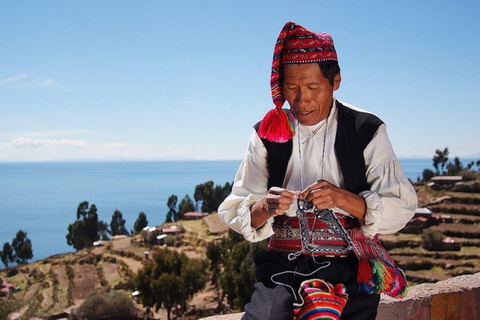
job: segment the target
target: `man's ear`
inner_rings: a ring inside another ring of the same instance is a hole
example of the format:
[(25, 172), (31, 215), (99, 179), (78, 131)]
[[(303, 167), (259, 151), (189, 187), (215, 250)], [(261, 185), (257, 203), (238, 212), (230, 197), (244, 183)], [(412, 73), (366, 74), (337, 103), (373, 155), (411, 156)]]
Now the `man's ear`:
[(341, 74), (340, 72), (338, 73), (334, 76), (333, 87), (333, 91), (335, 91), (339, 89), (341, 81)]

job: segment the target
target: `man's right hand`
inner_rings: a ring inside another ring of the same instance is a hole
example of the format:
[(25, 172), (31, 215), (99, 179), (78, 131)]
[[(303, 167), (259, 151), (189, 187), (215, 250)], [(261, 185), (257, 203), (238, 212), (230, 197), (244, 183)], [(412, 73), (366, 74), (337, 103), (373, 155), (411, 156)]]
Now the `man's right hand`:
[(252, 227), (257, 228), (261, 226), (267, 220), (272, 216), (283, 215), (289, 209), (291, 205), (298, 197), (298, 193), (281, 188), (277, 187), (273, 187), (269, 189), (267, 194), (263, 199), (256, 203), (251, 207), (251, 223)]

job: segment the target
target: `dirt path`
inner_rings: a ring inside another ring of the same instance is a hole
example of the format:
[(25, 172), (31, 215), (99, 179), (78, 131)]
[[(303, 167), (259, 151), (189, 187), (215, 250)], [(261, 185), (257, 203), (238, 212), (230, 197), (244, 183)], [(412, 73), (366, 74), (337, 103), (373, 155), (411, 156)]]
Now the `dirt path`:
[(121, 278), (120, 274), (118, 272), (117, 265), (113, 263), (105, 263), (103, 266), (103, 272), (106, 280), (110, 283), (111, 283)]
[(23, 298), (24, 301), (27, 302), (31, 300), (37, 292), (40, 287), (41, 283), (37, 282), (39, 283), (35, 283), (30, 286), (27, 291)]
[(76, 265), (72, 266), (74, 273), (74, 280), (73, 280), (75, 288), (74, 293), (74, 301), (77, 306), (77, 301), (85, 299), (91, 291), (95, 289), (99, 284), (98, 278), (97, 277), (95, 265), (85, 264), (83, 265)]

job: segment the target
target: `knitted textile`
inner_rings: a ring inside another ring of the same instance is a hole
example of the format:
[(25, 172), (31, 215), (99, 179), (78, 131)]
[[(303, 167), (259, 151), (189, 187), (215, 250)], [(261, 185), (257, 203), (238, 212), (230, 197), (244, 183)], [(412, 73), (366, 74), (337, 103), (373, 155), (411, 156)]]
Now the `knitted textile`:
[(317, 279), (303, 281), (300, 287), (300, 292), (303, 302), (301, 306), (294, 308), (294, 320), (336, 320), (340, 319), (341, 314), (348, 300), (348, 295), (345, 291), (345, 286), (342, 284), (337, 284), (335, 287), (331, 284), (323, 280)]
[[(275, 233), (270, 238), (268, 246), (268, 250), (273, 252), (285, 254), (294, 253), (302, 250), (302, 243), (300, 226), (300, 222), (297, 217), (277, 216), (272, 227)], [(306, 218), (308, 223), (308, 227), (311, 232), (311, 243), (315, 245), (324, 245), (324, 252), (313, 252), (308, 254), (314, 256), (346, 256), (345, 250), (334, 250), (338, 247), (346, 248), (348, 244), (344, 239), (335, 234), (325, 222), (316, 218), (314, 213), (306, 213)], [(339, 221), (345, 229), (358, 224), (358, 221), (339, 213), (336, 213)]]
[(286, 112), (282, 109), (285, 99), (283, 92), (283, 86), (280, 71), (280, 64), (307, 63), (313, 63), (328, 60), (333, 60), (338, 61), (332, 37), (326, 33), (315, 33), (293, 22), (287, 22), (280, 32), (275, 45), (272, 64), (271, 83), (271, 92), (275, 108), (269, 111), (263, 119), (258, 132), (260, 137), (272, 142), (278, 142), (282, 143), (291, 139), (294, 134), (293, 126), (291, 121)]
[(346, 239), (331, 230), (331, 225), (327, 226), (324, 222), (318, 221), (313, 225), (313, 218), (310, 213), (306, 215), (311, 237), (309, 241), (318, 248), (315, 252), (305, 251), (301, 238), (301, 226), (298, 218), (294, 217), (288, 218), (281, 216), (276, 217), (273, 227), (275, 233), (270, 239), (268, 250), (279, 253), (300, 253), (315, 256), (343, 256), (347, 253), (337, 248), (351, 246), (353, 252), (359, 261), (357, 269), (357, 282), (360, 290), (373, 294), (383, 293), (395, 298), (401, 298), (406, 295), (408, 287), (404, 272), (398, 267), (380, 242), (377, 235), (372, 238), (365, 237), (359, 227), (347, 229), (352, 225), (342, 218), (338, 218), (339, 214), (330, 213), (337, 219), (339, 225), (346, 230)]

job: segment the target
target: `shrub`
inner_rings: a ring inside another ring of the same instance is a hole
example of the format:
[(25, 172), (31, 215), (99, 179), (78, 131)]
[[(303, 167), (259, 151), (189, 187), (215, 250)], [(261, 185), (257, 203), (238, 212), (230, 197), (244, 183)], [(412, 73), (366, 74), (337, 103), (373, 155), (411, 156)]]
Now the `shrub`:
[(21, 301), (16, 299), (13, 295), (8, 296), (10, 297), (0, 299), (0, 319), (7, 319), (10, 314), (15, 311), (19, 309), (22, 305)]
[(454, 191), (460, 192), (475, 193), (480, 193), (480, 182), (476, 181), (472, 181), (474, 182), (467, 182), (457, 183), (453, 189), (451, 190)]
[(138, 319), (138, 312), (132, 300), (128, 295), (128, 294), (122, 291), (113, 291), (106, 295), (96, 292), (91, 293), (77, 310), (75, 318), (79, 320), (82, 319), (94, 320), (101, 319), (109, 320), (118, 319), (118, 320), (125, 319)]
[(462, 177), (464, 181), (473, 181), (477, 180), (480, 176), (480, 173), (476, 171), (470, 170), (463, 170), (461, 173)]
[(432, 251), (437, 250), (442, 247), (442, 241), (444, 237), (444, 236), (441, 232), (437, 231), (427, 230), (422, 234), (423, 246), (426, 250)]

